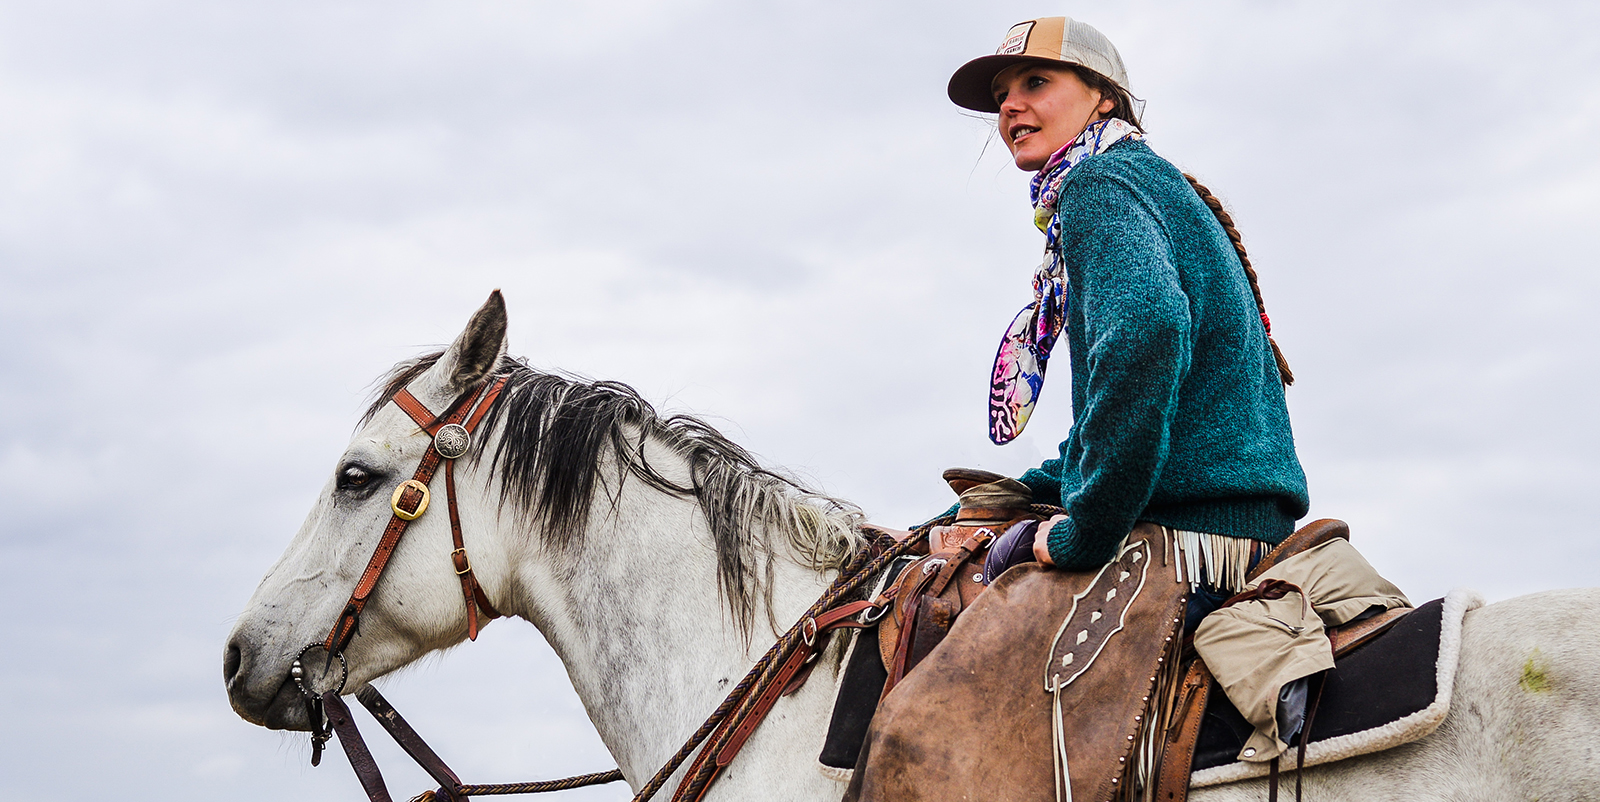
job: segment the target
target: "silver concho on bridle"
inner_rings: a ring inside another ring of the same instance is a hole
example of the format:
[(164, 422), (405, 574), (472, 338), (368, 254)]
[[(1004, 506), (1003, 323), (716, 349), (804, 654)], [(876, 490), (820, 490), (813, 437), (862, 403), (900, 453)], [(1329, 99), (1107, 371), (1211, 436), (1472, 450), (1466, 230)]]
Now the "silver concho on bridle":
[(469, 432), (460, 424), (451, 423), (440, 427), (434, 437), (433, 445), (437, 452), (446, 459), (455, 459), (465, 454), (469, 448), (471, 440)]

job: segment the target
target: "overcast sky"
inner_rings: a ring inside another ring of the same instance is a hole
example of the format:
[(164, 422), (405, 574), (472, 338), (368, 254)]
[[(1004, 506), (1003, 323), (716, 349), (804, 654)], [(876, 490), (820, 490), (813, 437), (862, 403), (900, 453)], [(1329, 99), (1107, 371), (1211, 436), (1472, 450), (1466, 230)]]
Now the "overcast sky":
[[(984, 436), (987, 371), (1000, 333), (1023, 302), (1042, 243), (1028, 216), (1024, 175), (1009, 166), (985, 121), (960, 114), (943, 96), (948, 74), (1024, 18), (1065, 12), (1096, 25), (1120, 46), (1157, 152), (1198, 176), (1231, 205), (1260, 273), (1275, 331), (1299, 378), (1289, 399), (1316, 516), (1349, 520), (1356, 545), (1418, 602), (1467, 584), (1494, 598), (1595, 582), (1600, 553), (1592, 511), (1600, 488), (1596, 241), (1600, 223), (1600, 8), (1593, 3), (1327, 3), (717, 2), (54, 2), (0, 2), (0, 520), (1, 766), (63, 800), (351, 800), (361, 793), (339, 754), (311, 771), (305, 741), (246, 725), (228, 708), (221, 680), (222, 641), (257, 581), (288, 542), (343, 448), (373, 379), (396, 360), (451, 339), (492, 287), (507, 293), (513, 350), (539, 365), (628, 382), (663, 407), (702, 414), (762, 456), (864, 506), (877, 521), (905, 526), (948, 505), (939, 471), (956, 464), (1017, 473), (1053, 454), (1071, 419), (1064, 377), (1048, 388), (1025, 437), (1002, 449)], [(528, 624), (499, 622), (482, 639), (382, 685), (464, 777), (489, 783), (610, 768), (556, 659)], [(427, 781), (378, 744), (398, 797), (421, 791)], [(626, 799), (618, 785), (566, 798)]]

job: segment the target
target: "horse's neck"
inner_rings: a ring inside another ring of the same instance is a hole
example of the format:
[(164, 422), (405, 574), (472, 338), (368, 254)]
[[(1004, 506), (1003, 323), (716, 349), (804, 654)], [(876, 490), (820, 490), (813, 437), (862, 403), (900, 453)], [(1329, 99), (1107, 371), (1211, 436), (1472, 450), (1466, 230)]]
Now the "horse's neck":
[(759, 594), (749, 638), (742, 635), (717, 587), (716, 551), (697, 503), (657, 492), (636, 479), (626, 484), (616, 505), (596, 504), (589, 528), (565, 555), (529, 554), (518, 567), (518, 612), (534, 622), (560, 656), (597, 730), (630, 780), (646, 780), (692, 733), (770, 645), (774, 637), (769, 620), (785, 630), (823, 592), (828, 579), (782, 555), (774, 557), (770, 616), (765, 594)]

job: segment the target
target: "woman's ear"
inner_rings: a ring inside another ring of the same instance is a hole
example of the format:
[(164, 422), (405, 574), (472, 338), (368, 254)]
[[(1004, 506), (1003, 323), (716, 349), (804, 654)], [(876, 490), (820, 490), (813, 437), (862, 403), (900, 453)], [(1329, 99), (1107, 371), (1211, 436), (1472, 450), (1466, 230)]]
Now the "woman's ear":
[(1110, 114), (1116, 107), (1117, 103), (1115, 97), (1103, 96), (1096, 108), (1096, 113), (1101, 117)]

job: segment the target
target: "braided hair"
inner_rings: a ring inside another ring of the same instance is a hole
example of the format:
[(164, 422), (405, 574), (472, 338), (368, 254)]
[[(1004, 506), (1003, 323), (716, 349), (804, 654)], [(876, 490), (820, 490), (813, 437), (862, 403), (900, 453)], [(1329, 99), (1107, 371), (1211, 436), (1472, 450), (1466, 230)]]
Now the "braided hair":
[(1257, 275), (1246, 252), (1241, 235), (1235, 226), (1231, 216), (1212, 192), (1191, 175), (1184, 173), (1185, 177), (1205, 204), (1209, 207), (1234, 247), (1248, 280), (1262, 322), (1266, 330), (1282, 383), (1287, 386), (1293, 384), (1294, 376), (1281, 349), (1272, 337), (1270, 321), (1266, 313)]
[[(1211, 191), (1186, 172), (1185, 177), (1200, 198), (1213, 213), (1234, 247), (1248, 280), (1262, 322), (1267, 334), (1282, 383), (1286, 386), (1294, 384), (1294, 376), (1281, 349), (1271, 335), (1270, 319), (1266, 313), (1257, 275), (1243, 245), (1242, 238), (1230, 215)], [(1090, 90), (1096, 92), (1103, 98), (1113, 98), (1115, 105), (1104, 117), (1120, 119), (1131, 124), (1140, 132), (1144, 131), (1135, 99), (1108, 78), (1093, 70), (1077, 65), (1067, 65)]]

